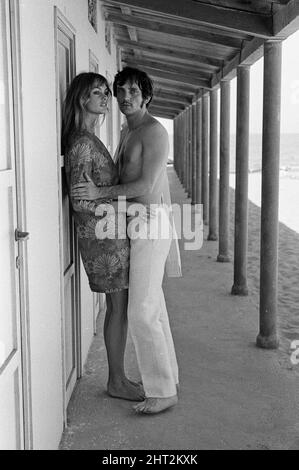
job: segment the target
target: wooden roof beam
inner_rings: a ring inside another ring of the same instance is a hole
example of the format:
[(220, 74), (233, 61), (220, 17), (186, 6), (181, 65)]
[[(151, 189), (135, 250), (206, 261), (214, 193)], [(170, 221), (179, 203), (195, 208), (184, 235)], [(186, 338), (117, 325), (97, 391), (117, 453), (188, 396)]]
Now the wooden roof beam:
[[(130, 40), (134, 41), (138, 41), (138, 38), (136, 28), (130, 25), (128, 25), (127, 28), (130, 39)], [(129, 18), (131, 14), (131, 10), (130, 8), (125, 6), (121, 6), (121, 11), (124, 16), (129, 16)], [(108, 20), (108, 15), (106, 15), (106, 20)]]
[[(202, 25), (192, 19), (193, 20), (188, 20), (184, 19), (167, 16), (167, 24), (169, 25), (183, 27), (194, 30), (199, 30), (204, 32), (213, 33), (213, 28), (211, 27)], [(143, 18), (149, 21), (159, 21), (165, 23), (165, 16), (162, 14), (157, 14), (157, 12), (141, 12), (138, 9), (134, 8), (134, 17)], [(227, 31), (222, 29), (219, 33), (223, 36), (227, 36), (231, 38), (249, 40), (253, 37), (245, 33), (238, 32), (232, 31)], [(105, 4), (104, 7), (105, 12), (115, 14), (119, 13), (118, 7)]]
[(130, 66), (134, 66), (138, 68), (149, 67), (153, 69), (165, 71), (166, 68), (168, 72), (188, 74), (190, 77), (207, 79), (207, 80), (211, 78), (212, 74), (208, 71), (200, 69), (195, 69), (191, 67), (176, 65), (171, 64), (166, 61), (162, 62), (153, 61), (145, 60), (136, 56), (135, 58), (130, 60), (122, 59), (122, 61), (127, 63)]
[(187, 103), (184, 104), (180, 103), (171, 101), (167, 101), (162, 99), (159, 98), (161, 97), (154, 96), (154, 97), (151, 103), (152, 106), (157, 106), (175, 109), (176, 110), (178, 111), (186, 109), (184, 108), (190, 104)]
[(173, 48), (156, 44), (144, 42), (135, 42), (116, 38), (118, 45), (123, 48), (129, 48), (135, 50), (149, 51), (149, 52), (158, 54), (162, 54), (175, 59), (176, 57), (193, 61), (197, 61), (201, 63), (204, 63), (219, 67), (223, 64), (223, 56), (219, 57), (210, 57), (209, 53), (205, 53), (205, 50), (195, 51), (189, 48), (179, 47)]
[(284, 39), (286, 38), (299, 29), (299, 4), (298, 0), (290, 0), (287, 4), (282, 7), (279, 7), (273, 16), (273, 24), (274, 34), (279, 36), (279, 37)]
[(273, 36), (272, 16), (264, 16), (254, 13), (246, 11), (233, 11), (228, 8), (221, 7), (210, 4), (200, 3), (193, 0), (152, 0), (148, 3), (143, 0), (106, 0), (106, 4), (117, 5), (117, 6), (124, 5), (131, 7), (132, 9), (137, 8), (141, 11), (161, 14), (185, 20), (193, 20), (202, 25), (210, 26), (216, 29), (223, 29), (229, 31), (235, 31), (264, 38), (269, 38)]
[(249, 43), (246, 47), (222, 68), (219, 72), (214, 74), (211, 80), (211, 86), (212, 88), (219, 84), (220, 80), (224, 78), (231, 79), (235, 77), (236, 75), (237, 66), (242, 64), (247, 65), (251, 65), (255, 63), (258, 59), (262, 57), (263, 53), (263, 46), (264, 42), (261, 38), (256, 38)]
[(197, 88), (201, 87), (203, 88), (210, 89), (210, 80), (201, 79), (196, 76), (191, 76), (180, 73), (176, 73), (155, 69), (148, 67), (143, 67), (143, 70), (151, 77), (159, 78), (163, 78), (170, 82), (176, 82), (188, 85), (192, 85)]
[(155, 90), (154, 97), (156, 97), (160, 99), (160, 100), (164, 100), (172, 102), (179, 103), (186, 105), (188, 105), (192, 104), (192, 99), (182, 96), (180, 93), (176, 92), (172, 92), (174, 93), (164, 91), (161, 89)]
[(191, 85), (172, 82), (170, 82), (166, 79), (164, 79), (160, 77), (161, 78), (155, 78), (154, 81), (154, 93), (156, 89), (162, 90), (164, 92), (178, 93), (190, 99), (193, 97), (197, 90), (197, 88)]
[(151, 105), (149, 108), (149, 111), (151, 114), (155, 112), (155, 111), (161, 113), (161, 114), (164, 113), (174, 115), (176, 115), (183, 111), (181, 110), (179, 110), (168, 107), (164, 107)]
[[(224, 45), (212, 44), (207, 42), (169, 35), (162, 33), (159, 35), (153, 32), (146, 32), (144, 36), (139, 32), (139, 42), (151, 45), (155, 47), (159, 47), (164, 43), (164, 47), (182, 52), (186, 51), (190, 53), (197, 54), (206, 57), (212, 57), (219, 60), (223, 60), (229, 56), (232, 56), (239, 51), (239, 48), (232, 48)], [(114, 32), (115, 30), (115, 36), (117, 41), (121, 41), (130, 42), (126, 33), (124, 36), (125, 27), (123, 26), (115, 25)]]
[[(218, 71), (220, 67), (208, 64), (203, 63), (198, 61), (191, 61), (187, 59), (178, 57), (173, 57), (169, 58), (169, 56), (162, 54), (155, 54), (148, 51), (144, 51), (140, 57), (145, 60), (152, 60), (166, 64), (164, 63), (181, 66), (185, 66), (193, 69), (194, 70), (201, 70), (206, 71), (212, 73)], [(129, 60), (135, 60), (136, 58), (135, 54), (123, 50), (122, 53), (124, 60), (128, 59)]]
[(217, 44), (233, 48), (239, 48), (243, 40), (242, 39), (231, 38), (227, 36), (221, 36), (221, 32), (210, 32), (202, 31), (199, 29), (191, 29), (185, 26), (175, 26), (167, 24), (163, 18), (154, 21), (129, 15), (119, 14), (107, 13), (107, 18), (110, 22), (128, 27), (130, 28), (146, 30), (160, 34), (161, 33), (174, 35), (179, 37), (188, 38), (204, 42), (208, 42), (212, 44)]

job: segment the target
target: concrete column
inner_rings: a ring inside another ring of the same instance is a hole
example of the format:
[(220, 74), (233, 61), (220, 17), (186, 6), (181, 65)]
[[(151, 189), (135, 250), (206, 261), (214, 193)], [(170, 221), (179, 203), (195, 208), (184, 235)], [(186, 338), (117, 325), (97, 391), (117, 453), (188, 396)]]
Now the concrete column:
[(179, 124), (180, 118), (179, 114), (176, 118), (176, 131), (175, 136), (176, 134), (175, 143), (175, 147), (176, 147), (175, 151), (176, 169), (177, 175), (179, 175)]
[(182, 185), (183, 183), (183, 174), (184, 154), (184, 143), (183, 124), (183, 113), (180, 114), (179, 127), (179, 159), (180, 175), (180, 179)]
[(184, 132), (184, 178), (183, 176), (184, 188), (187, 193), (187, 178), (188, 158), (188, 148), (187, 129), (187, 108), (184, 112), (184, 126), (183, 124)]
[(192, 111), (192, 107), (191, 105), (188, 109), (188, 129), (189, 149), (189, 158), (188, 177), (188, 197), (191, 198), (192, 196), (192, 162), (193, 164), (192, 157)]
[(174, 118), (173, 121), (173, 166), (175, 171), (177, 171), (176, 164), (176, 118)]
[(202, 201), (202, 101), (203, 100), (199, 99), (196, 104), (196, 116), (197, 114), (196, 123), (196, 132), (197, 136), (196, 141), (196, 203), (201, 205)]
[(261, 219), (260, 284), (260, 329), (256, 344), (262, 348), (273, 349), (278, 347), (279, 341), (277, 330), (277, 293), (278, 271), (278, 230), (279, 180), (280, 140), (280, 117), (281, 95), (281, 53), (282, 45), (281, 41), (275, 40), (264, 43), (264, 78), (263, 117), (263, 139), (262, 162), (262, 196)]
[(219, 253), (217, 259), (218, 262), (230, 262), (229, 251), (229, 227), (230, 223), (229, 196), (229, 181), (230, 159), (230, 81), (222, 80), (221, 83), (221, 98), (220, 121), (220, 169), (219, 202)]
[(186, 109), (185, 118), (185, 155), (186, 159), (185, 164), (185, 188), (187, 195), (188, 193), (188, 182), (189, 158), (189, 140), (188, 121), (188, 109)]
[(197, 148), (196, 144), (197, 138), (197, 117), (196, 102), (192, 103), (192, 133), (191, 137), (192, 145), (192, 182), (191, 203), (192, 205), (196, 204), (196, 200), (197, 178)]
[(179, 128), (179, 140), (180, 138), (179, 147), (179, 151), (180, 179), (181, 184), (183, 185), (183, 181), (184, 159), (184, 128), (183, 111), (180, 115)]
[(209, 215), (209, 159), (209, 94), (205, 94), (202, 99), (202, 193), (203, 215), (203, 221), (205, 225), (208, 225)]
[(181, 173), (182, 155), (181, 147), (182, 139), (182, 127), (181, 122), (182, 118), (182, 114), (179, 114), (179, 115), (177, 119), (177, 158), (178, 174), (179, 180), (182, 181), (181, 177), (182, 177)]
[(249, 148), (249, 109), (250, 87), (250, 70), (249, 66), (239, 66), (237, 69), (237, 123), (236, 146), (236, 178), (235, 201), (235, 228), (234, 251), (234, 282), (231, 293), (234, 295), (248, 295), (247, 280), (247, 255), (248, 233), (248, 170)]
[(178, 136), (179, 130), (178, 126), (179, 118), (179, 114), (174, 120), (174, 140), (173, 144), (174, 148), (174, 167), (177, 175), (179, 175), (179, 171), (178, 156), (179, 156), (178, 151), (179, 141)]
[(210, 91), (210, 166), (209, 189), (209, 229), (208, 240), (214, 241), (218, 239), (217, 228), (218, 222), (217, 218), (218, 212), (218, 165), (218, 124), (217, 120), (218, 106), (217, 108), (218, 100), (218, 93), (216, 89)]

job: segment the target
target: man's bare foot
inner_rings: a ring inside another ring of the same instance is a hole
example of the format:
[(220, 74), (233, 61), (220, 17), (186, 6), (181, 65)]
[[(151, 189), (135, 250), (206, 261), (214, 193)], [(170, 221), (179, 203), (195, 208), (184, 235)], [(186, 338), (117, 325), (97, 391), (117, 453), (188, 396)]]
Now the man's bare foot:
[(142, 401), (145, 399), (145, 395), (144, 390), (142, 386), (134, 382), (131, 382), (129, 379), (125, 378), (114, 382), (110, 381), (107, 385), (107, 392), (111, 397), (134, 401)]
[(176, 405), (178, 401), (178, 398), (176, 394), (175, 396), (164, 398), (147, 398), (141, 403), (133, 407), (136, 413), (145, 414), (155, 414), (165, 410)]

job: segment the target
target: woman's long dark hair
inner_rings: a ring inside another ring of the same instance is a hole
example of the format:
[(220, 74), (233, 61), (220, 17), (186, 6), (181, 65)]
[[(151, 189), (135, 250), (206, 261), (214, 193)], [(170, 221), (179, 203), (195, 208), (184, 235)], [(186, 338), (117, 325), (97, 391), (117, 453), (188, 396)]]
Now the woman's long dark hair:
[(81, 131), (83, 128), (84, 114), (84, 106), (90, 95), (91, 89), (95, 86), (99, 86), (106, 85), (111, 95), (111, 91), (107, 79), (103, 76), (99, 74), (90, 72), (91, 73), (81, 73), (74, 78), (69, 88), (63, 104), (62, 115), (62, 124), (61, 141), (62, 153), (63, 155), (70, 144), (71, 136), (75, 133)]

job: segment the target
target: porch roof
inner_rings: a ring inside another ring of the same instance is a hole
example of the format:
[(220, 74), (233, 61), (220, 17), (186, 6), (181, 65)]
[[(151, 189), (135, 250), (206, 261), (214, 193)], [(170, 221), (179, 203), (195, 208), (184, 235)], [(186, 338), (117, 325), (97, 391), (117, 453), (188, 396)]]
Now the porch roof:
[(124, 0), (103, 0), (103, 7), (106, 20), (114, 25), (115, 40), (120, 48), (122, 65), (140, 68), (148, 73), (154, 80), (155, 90), (151, 111), (158, 116), (172, 119), (204, 93), (218, 85), (221, 79), (234, 77), (237, 66), (241, 64), (251, 65), (263, 55), (263, 42), (273, 39), (284, 39), (299, 28), (299, 0)]

